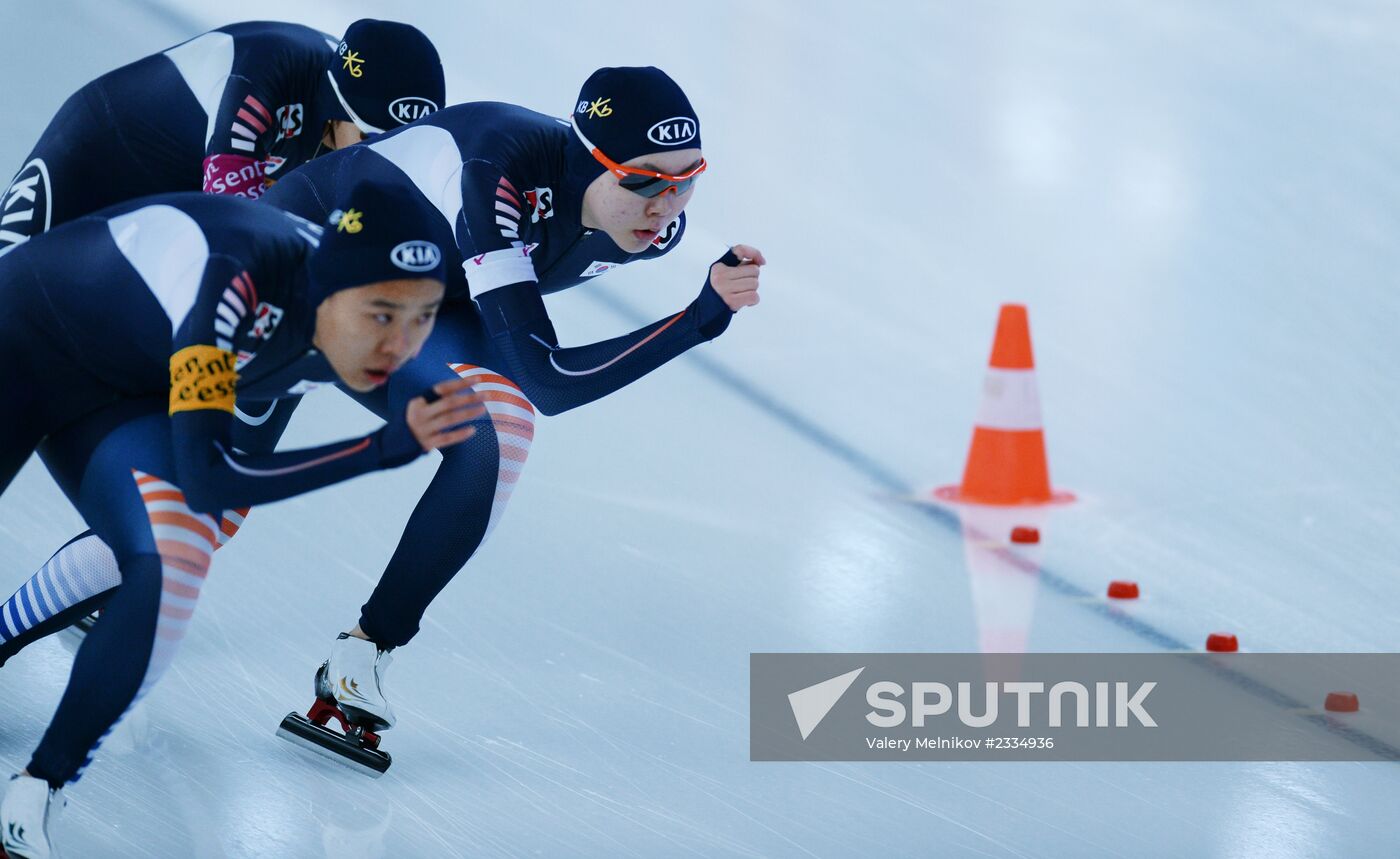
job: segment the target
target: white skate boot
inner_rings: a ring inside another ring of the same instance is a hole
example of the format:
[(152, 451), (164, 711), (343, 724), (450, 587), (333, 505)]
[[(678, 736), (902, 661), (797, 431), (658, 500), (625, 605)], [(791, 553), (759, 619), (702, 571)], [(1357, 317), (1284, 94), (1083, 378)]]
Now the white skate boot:
[[(394, 759), (379, 747), (379, 731), (393, 726), (393, 713), (384, 697), (384, 673), (393, 659), (388, 651), (382, 651), (373, 642), (342, 632), (324, 665), (316, 669), (315, 696), (307, 715), (289, 714), (277, 728), (277, 736), (378, 776), (384, 773)], [(340, 727), (339, 734), (328, 726), (335, 721)]]
[(0, 840), (4, 855), (12, 859), (57, 859), (58, 855), (50, 839), (51, 830), (66, 802), (61, 789), (51, 789), (46, 781), (28, 776), (16, 775), (11, 777), (9, 787), (0, 806), (0, 826), (3, 830), (3, 836)]
[(396, 719), (383, 692), (383, 676), (393, 659), (390, 652), (380, 650), (375, 643), (343, 633), (338, 636), (329, 658), (317, 676), (318, 695), (324, 699), (333, 700), (352, 723), (377, 732), (393, 727)]
[[(307, 714), (289, 713), (278, 727), (278, 736), (309, 749), (363, 769), (376, 777), (386, 771), (391, 763), (391, 756), (379, 748), (380, 738), (376, 732), (393, 726), (395, 718), (383, 692), (383, 675), (393, 657), (386, 651), (381, 651), (374, 643), (342, 633), (337, 639), (329, 659), (317, 670), (314, 682), (315, 698)], [(340, 726), (339, 733), (327, 726), (332, 720)]]

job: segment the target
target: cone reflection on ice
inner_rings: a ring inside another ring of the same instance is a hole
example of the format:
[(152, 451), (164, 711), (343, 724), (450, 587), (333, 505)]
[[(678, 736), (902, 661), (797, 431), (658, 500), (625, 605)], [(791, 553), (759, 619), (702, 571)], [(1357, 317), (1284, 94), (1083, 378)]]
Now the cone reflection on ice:
[(1072, 494), (1054, 492), (1050, 484), (1040, 406), (1036, 383), (1027, 310), (1023, 304), (1002, 305), (976, 423), (961, 485), (936, 488), (935, 495), (942, 500), (997, 506), (1048, 504), (1073, 500)]
[[(1019, 546), (1012, 552), (1007, 536), (1015, 525), (1039, 529), (1049, 515), (1047, 511), (1006, 510), (979, 506), (965, 506), (958, 509), (978, 641), (978, 651), (985, 653), (1017, 654), (1026, 653), (1035, 611), (1042, 548), (1038, 545)], [(997, 662), (998, 669), (1013, 674), (1019, 667), (1019, 660)], [(1014, 676), (1001, 675), (987, 679), (1018, 679)]]

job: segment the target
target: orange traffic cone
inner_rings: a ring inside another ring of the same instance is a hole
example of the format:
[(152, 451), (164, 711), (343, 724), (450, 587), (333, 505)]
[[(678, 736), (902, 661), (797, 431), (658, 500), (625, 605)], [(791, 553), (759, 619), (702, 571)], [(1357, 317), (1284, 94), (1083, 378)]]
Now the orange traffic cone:
[(1026, 306), (1015, 304), (1002, 305), (978, 415), (961, 484), (934, 489), (935, 496), (945, 501), (1002, 506), (1046, 504), (1073, 501), (1073, 494), (1051, 490)]

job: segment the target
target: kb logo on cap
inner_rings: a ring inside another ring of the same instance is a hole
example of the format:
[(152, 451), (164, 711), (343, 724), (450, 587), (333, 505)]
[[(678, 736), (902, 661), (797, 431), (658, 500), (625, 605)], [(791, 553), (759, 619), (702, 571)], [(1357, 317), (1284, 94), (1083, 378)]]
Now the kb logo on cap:
[(663, 120), (653, 125), (648, 131), (647, 138), (658, 145), (673, 146), (688, 142), (696, 137), (696, 121), (690, 118), (681, 116)]
[(364, 74), (363, 66), (365, 61), (359, 56), (358, 52), (349, 49), (348, 43), (342, 40), (338, 46), (337, 51), (343, 62), (342, 68), (348, 72), (352, 77), (359, 78)]
[(393, 248), (390, 255), (391, 260), (395, 266), (410, 272), (422, 272), (434, 270), (441, 262), (441, 253), (439, 249), (434, 243), (421, 240), (412, 240), (400, 244)]

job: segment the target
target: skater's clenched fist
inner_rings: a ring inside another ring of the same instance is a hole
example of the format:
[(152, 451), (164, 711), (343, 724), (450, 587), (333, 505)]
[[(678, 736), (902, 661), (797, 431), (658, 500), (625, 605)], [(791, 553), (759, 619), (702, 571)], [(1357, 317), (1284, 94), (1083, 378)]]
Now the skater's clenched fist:
[(408, 403), (406, 414), (406, 424), (425, 452), (447, 447), (471, 438), (476, 432), (475, 427), (462, 425), (481, 417), (486, 413), (484, 396), (471, 389), (469, 379), (454, 379), (436, 383), (431, 390), (436, 398), (430, 403), (427, 396), (419, 396)]
[(757, 248), (740, 244), (732, 247), (728, 255), (710, 267), (710, 285), (732, 311), (736, 312), (743, 307), (759, 304), (759, 280), (760, 268), (766, 264), (766, 259)]

